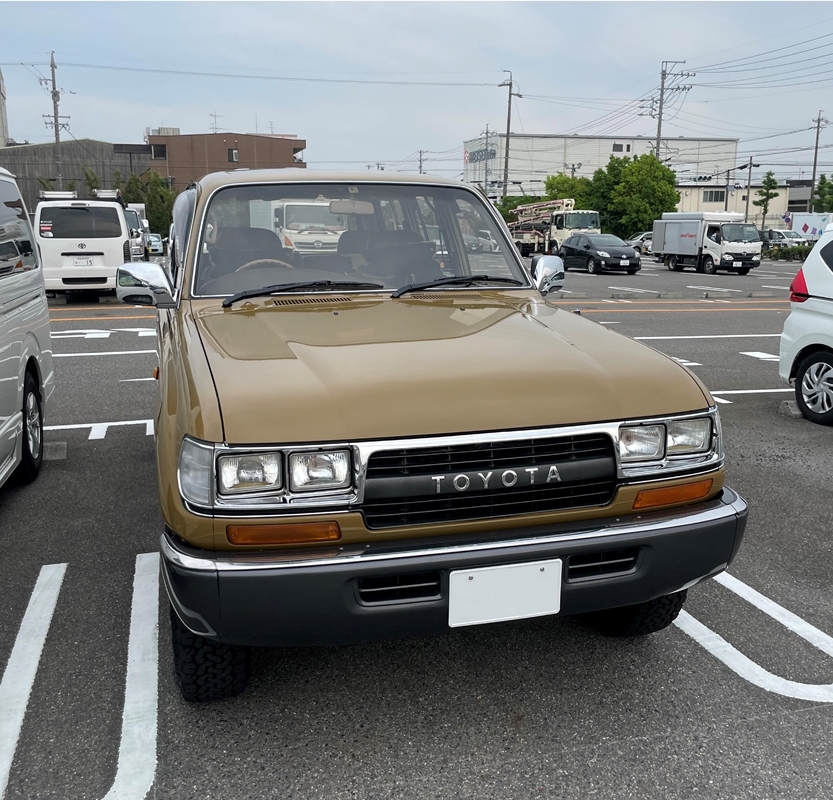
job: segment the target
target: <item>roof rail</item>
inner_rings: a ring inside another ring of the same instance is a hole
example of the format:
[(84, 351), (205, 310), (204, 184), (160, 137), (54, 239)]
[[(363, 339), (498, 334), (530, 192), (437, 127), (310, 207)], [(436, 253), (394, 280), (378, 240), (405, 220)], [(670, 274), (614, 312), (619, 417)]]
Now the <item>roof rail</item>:
[(120, 199), (120, 192), (117, 190), (97, 189), (93, 189), (92, 192), (94, 196), (98, 199)]
[(75, 191), (40, 190), (38, 196), (40, 200), (54, 200), (77, 199), (77, 192)]

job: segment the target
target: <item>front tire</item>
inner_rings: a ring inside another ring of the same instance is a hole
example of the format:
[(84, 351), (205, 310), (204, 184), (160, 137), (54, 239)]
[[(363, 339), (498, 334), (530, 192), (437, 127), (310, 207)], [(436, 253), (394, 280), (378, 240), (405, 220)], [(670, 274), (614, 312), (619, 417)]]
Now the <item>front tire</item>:
[(717, 270), (714, 260), (710, 256), (706, 256), (702, 262), (702, 272), (705, 274), (712, 275), (716, 274)]
[(43, 458), (43, 419), (40, 393), (36, 381), (30, 372), (26, 372), (24, 381), (23, 404), (22, 411), (23, 417), (22, 450), (21, 462), (17, 469), (17, 476), (24, 482), (31, 482), (36, 479), (41, 469)]
[(589, 274), (599, 274), (600, 270), (597, 262), (595, 258), (591, 256), (587, 261), (587, 270)]
[(687, 591), (683, 590), (672, 594), (664, 596), (636, 605), (596, 612), (589, 615), (589, 623), (604, 635), (614, 637), (634, 637), (647, 635), (664, 629), (676, 619), (686, 599)]
[(833, 353), (821, 351), (810, 355), (801, 363), (796, 374), (795, 387), (796, 401), (804, 417), (815, 423), (825, 425), (833, 425)]
[(244, 691), (250, 674), (251, 648), (220, 643), (195, 634), (185, 627), (171, 605), (170, 610), (173, 655), (174, 677), (183, 699), (189, 702), (204, 702), (227, 699)]

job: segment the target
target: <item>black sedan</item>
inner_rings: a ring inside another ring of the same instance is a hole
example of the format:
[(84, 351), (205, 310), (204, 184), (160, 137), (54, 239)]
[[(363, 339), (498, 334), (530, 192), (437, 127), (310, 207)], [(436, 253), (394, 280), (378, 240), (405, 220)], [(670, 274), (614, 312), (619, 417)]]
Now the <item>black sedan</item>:
[(617, 236), (606, 234), (576, 234), (563, 241), (559, 252), (564, 262), (565, 270), (571, 268), (586, 268), (591, 275), (612, 270), (619, 271), (623, 270), (630, 274), (635, 274), (641, 267), (640, 257), (633, 248)]

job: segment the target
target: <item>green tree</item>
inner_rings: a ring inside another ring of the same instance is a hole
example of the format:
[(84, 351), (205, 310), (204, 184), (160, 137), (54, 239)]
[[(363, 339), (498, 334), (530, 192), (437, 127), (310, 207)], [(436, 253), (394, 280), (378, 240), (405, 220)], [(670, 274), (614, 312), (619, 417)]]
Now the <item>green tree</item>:
[(766, 223), (766, 219), (771, 201), (778, 196), (777, 188), (778, 184), (772, 171), (768, 171), (765, 175), (762, 181), (762, 188), (756, 192), (760, 199), (752, 201), (753, 205), (762, 209), (762, 228)]
[(653, 222), (661, 217), (662, 213), (675, 210), (679, 201), (679, 195), (675, 187), (675, 173), (664, 165), (653, 155), (638, 156), (622, 167), (619, 181), (610, 193), (608, 204), (606, 211), (609, 219), (607, 231), (625, 238), (635, 232), (651, 229)]
[(95, 190), (101, 188), (99, 176), (95, 172), (85, 167), (82, 167), (84, 178), (84, 183), (86, 187), (87, 193), (90, 196), (94, 196)]
[(828, 180), (823, 173), (820, 177), (813, 193), (813, 209), (818, 212), (833, 212), (833, 182)]
[(591, 187), (591, 180), (585, 177), (572, 177), (562, 173), (547, 177), (545, 184), (546, 199), (564, 199), (571, 198), (575, 200), (575, 209), (590, 209), (591, 207), (588, 203)]
[(113, 178), (112, 180), (114, 190), (122, 190), (123, 188), (124, 181), (120, 171), (115, 169), (113, 172)]
[(69, 191), (76, 191), (77, 189), (77, 185), (75, 180), (69, 180), (66, 185), (66, 189)]
[(623, 171), (630, 162), (630, 157), (611, 157), (605, 169), (600, 168), (596, 170), (591, 181), (585, 208), (598, 211), (600, 216), (601, 229), (606, 232), (613, 230), (617, 222), (611, 211), (610, 204), (613, 191), (621, 181)]
[(132, 172), (128, 177), (127, 181), (121, 189), (122, 197), (126, 203), (146, 203), (146, 195), (145, 186), (140, 178)]
[(41, 189), (46, 191), (53, 190), (52, 184), (50, 180), (38, 174), (36, 178)]
[(145, 200), (147, 217), (151, 231), (162, 235), (166, 235), (171, 223), (173, 205), (177, 194), (168, 187), (166, 181), (157, 173), (150, 171), (146, 173), (145, 190)]

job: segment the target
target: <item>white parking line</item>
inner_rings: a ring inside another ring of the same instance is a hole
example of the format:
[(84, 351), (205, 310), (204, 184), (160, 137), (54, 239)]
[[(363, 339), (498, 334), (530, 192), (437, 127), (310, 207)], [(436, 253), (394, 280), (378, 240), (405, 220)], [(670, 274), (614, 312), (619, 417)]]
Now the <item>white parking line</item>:
[(87, 439), (91, 440), (104, 439), (110, 427), (137, 425), (144, 425), (146, 429), (146, 435), (153, 435), (154, 431), (154, 422), (151, 418), (147, 420), (118, 421), (112, 422), (69, 424), (44, 426), (44, 431), (73, 430), (90, 428), (90, 433)]
[(146, 377), (144, 378), (124, 379), (120, 379), (119, 382), (135, 382), (154, 381), (158, 379), (151, 377)]
[(786, 393), (795, 391), (791, 388), (780, 388), (776, 389), (763, 389), (741, 390), (727, 390), (723, 391), (719, 390), (710, 390), (712, 395), (742, 395), (753, 394), (776, 393)]
[(754, 351), (748, 352), (742, 352), (739, 354), (759, 359), (765, 361), (779, 361), (779, 356), (777, 355), (764, 352)]
[(53, 358), (72, 357), (112, 356), (114, 355), (157, 354), (157, 350), (133, 350), (131, 351), (108, 351), (88, 352), (66, 353), (53, 353)]
[(134, 577), (123, 716), (116, 777), (104, 800), (142, 800), (151, 788), (156, 770), (158, 674), (159, 553), (145, 553), (137, 556)]
[[(825, 703), (833, 702), (833, 684), (809, 684), (788, 680), (772, 674), (744, 655), (720, 636), (701, 623), (685, 611), (681, 611), (674, 624), (742, 678), (767, 691), (794, 698)], [(833, 657), (833, 638), (732, 576), (724, 573), (715, 577), (716, 581), (745, 600), (824, 653)]]
[(4, 796), (17, 743), (43, 648), (51, 622), (67, 565), (63, 563), (43, 566), (31, 595), (0, 685), (0, 799)]
[(765, 288), (776, 289), (785, 290), (789, 291), (791, 287), (785, 286), (763, 285), (762, 284), (761, 288)]
[(632, 337), (636, 340), (641, 341), (679, 340), (716, 339), (749, 338), (770, 338), (780, 337), (781, 333), (767, 333), (765, 334), (736, 334), (714, 335), (683, 335), (661, 336), (652, 336)]
[(684, 366), (702, 366), (702, 364), (698, 362), (689, 361), (685, 359), (681, 358), (672, 357), (673, 360), (680, 364)]
[(732, 401), (719, 397), (713, 395), (713, 399), (716, 403), (723, 404), (732, 404)]
[(731, 292), (735, 292), (742, 293), (743, 290), (732, 289), (720, 287), (696, 286), (688, 286), (685, 288), (704, 290), (710, 291)]
[(642, 289), (633, 287), (626, 287), (610, 286), (607, 288), (619, 291), (623, 291), (641, 293), (649, 294), (654, 295), (658, 293), (658, 292), (651, 290)]

